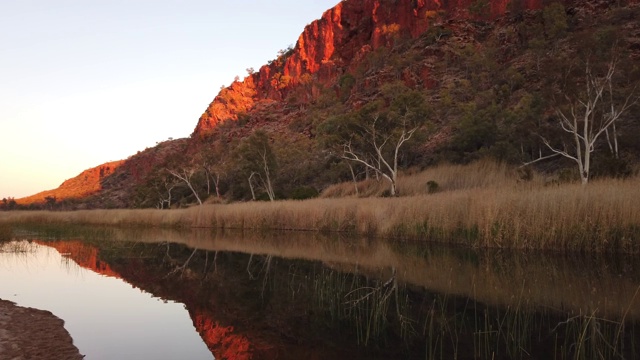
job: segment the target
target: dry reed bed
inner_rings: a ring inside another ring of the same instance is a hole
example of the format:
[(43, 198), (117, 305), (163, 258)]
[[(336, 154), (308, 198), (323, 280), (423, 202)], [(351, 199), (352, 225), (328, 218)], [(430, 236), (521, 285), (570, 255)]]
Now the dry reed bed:
[[(534, 188), (544, 186), (544, 177), (534, 172), (530, 173), (531, 178), (527, 181), (521, 180), (521, 174), (511, 166), (486, 160), (481, 160), (473, 163), (464, 165), (450, 164), (444, 164), (418, 172), (407, 171), (398, 177), (397, 188), (398, 192), (404, 196), (420, 195), (429, 193), (428, 181), (437, 183), (437, 192), (464, 190), (483, 188), (483, 189), (512, 187), (516, 185), (520, 188)], [(366, 197), (381, 196), (390, 188), (388, 182), (383, 180), (370, 179), (356, 183), (348, 182), (333, 185), (323, 191), (320, 197), (327, 198), (340, 198), (350, 196)]]
[(291, 201), (238, 203), (222, 205), (208, 205), (176, 210), (93, 210), (69, 212), (0, 212), (0, 223), (77, 224), (104, 225), (192, 227), (208, 227), (224, 229), (332, 231), (346, 232), (359, 235), (461, 244), (473, 247), (486, 247), (572, 251), (604, 251), (634, 253), (640, 252), (640, 180), (634, 179), (594, 182), (585, 187), (578, 184), (548, 187), (511, 187), (451, 191), (434, 194), (395, 198), (352, 198)]

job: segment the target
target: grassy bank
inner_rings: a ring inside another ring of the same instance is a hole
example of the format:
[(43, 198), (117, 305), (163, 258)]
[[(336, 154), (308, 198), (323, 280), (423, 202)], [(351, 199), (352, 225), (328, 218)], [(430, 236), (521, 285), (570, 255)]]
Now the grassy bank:
[[(59, 223), (139, 226), (212, 227), (223, 229), (338, 231), (368, 236), (400, 238), (423, 241), (434, 241), (476, 247), (485, 247), (571, 251), (604, 251), (634, 253), (640, 253), (640, 179), (594, 181), (587, 186), (572, 184), (545, 186), (542, 180), (520, 181), (513, 171), (498, 166), (482, 171), (473, 167), (450, 167), (438, 172), (434, 170), (405, 177), (400, 188), (401, 194), (412, 195), (396, 198), (359, 198), (355, 197), (327, 198), (299, 201), (256, 202), (201, 206), (174, 210), (95, 210), (68, 212), (0, 212), (0, 223)], [(438, 192), (428, 194), (426, 182), (438, 178)], [(420, 185), (423, 189), (410, 192), (410, 185), (417, 189)], [(361, 190), (367, 189), (366, 184), (359, 184)], [(352, 183), (339, 186), (353, 187)]]
[[(478, 161), (467, 165), (445, 164), (418, 172), (409, 171), (398, 178), (397, 187), (398, 193), (404, 196), (411, 196), (453, 191), (477, 189), (501, 189), (508, 188), (527, 189), (541, 187), (552, 181), (534, 172), (526, 172), (516, 169), (511, 166), (490, 161)], [(334, 185), (322, 191), (321, 198), (337, 198), (354, 196), (361, 197), (382, 196), (389, 190), (388, 182), (369, 179), (356, 184), (349, 182)]]

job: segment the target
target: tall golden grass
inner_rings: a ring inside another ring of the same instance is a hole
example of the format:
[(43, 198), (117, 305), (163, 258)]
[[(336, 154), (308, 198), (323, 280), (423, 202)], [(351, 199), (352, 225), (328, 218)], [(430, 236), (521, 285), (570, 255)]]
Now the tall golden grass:
[[(466, 165), (445, 164), (418, 172), (408, 171), (398, 178), (397, 187), (398, 193), (403, 196), (412, 196), (437, 192), (476, 189), (481, 188), (485, 189), (492, 188), (525, 188), (538, 187), (545, 184), (544, 177), (534, 172), (530, 173), (531, 178), (526, 181), (522, 180), (522, 172), (511, 166), (486, 160), (482, 160)], [(346, 197), (352, 196), (363, 197), (382, 196), (389, 188), (389, 183), (382, 178), (378, 180), (372, 178), (358, 183), (348, 182), (337, 184), (329, 187), (322, 192), (321, 197), (325, 198)], [(437, 183), (437, 189), (429, 190), (428, 182), (433, 182)]]
[[(359, 235), (439, 242), (485, 248), (541, 249), (545, 250), (640, 253), (640, 179), (593, 181), (586, 186), (575, 184), (547, 186), (538, 177), (526, 182), (520, 181), (514, 169), (499, 164), (478, 163), (466, 166), (447, 166), (407, 176), (399, 181), (400, 193), (408, 196), (393, 198), (324, 198), (300, 201), (257, 202), (207, 205), (175, 210), (92, 210), (69, 212), (0, 212), (0, 223), (49, 223), (142, 226), (211, 227), (223, 229), (338, 231)], [(426, 194), (426, 182), (432, 179), (438, 182), (440, 191), (433, 194)]]

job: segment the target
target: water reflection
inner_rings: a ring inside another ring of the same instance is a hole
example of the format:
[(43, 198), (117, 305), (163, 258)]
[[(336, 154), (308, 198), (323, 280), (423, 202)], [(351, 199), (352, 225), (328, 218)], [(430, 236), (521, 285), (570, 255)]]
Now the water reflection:
[[(48, 310), (65, 321), (65, 327), (71, 335), (77, 348), (90, 359), (175, 359), (179, 358), (200, 359), (211, 359), (212, 357), (200, 340), (182, 304), (164, 301), (114, 278), (108, 278), (80, 267), (72, 258), (71, 249), (63, 252), (64, 256), (49, 247), (23, 241), (0, 245), (0, 298), (11, 300), (22, 306), (33, 307)], [(110, 276), (118, 277), (107, 264), (97, 261), (97, 267)], [(82, 247), (83, 251), (91, 251), (90, 247)]]
[(208, 231), (135, 230), (86, 228), (47, 233), (61, 240), (39, 238), (39, 243), (55, 248), (81, 266), (101, 274), (118, 277), (163, 299), (184, 303), (198, 332), (217, 359), (275, 358), (541, 358), (562, 355), (567, 358), (632, 358), (640, 354), (637, 329), (640, 305), (638, 266), (634, 259), (568, 257), (549, 254), (516, 254), (504, 252), (478, 252), (421, 245), (323, 237), (316, 234), (221, 234)]
[(465, 249), (371, 240), (328, 237), (313, 233), (260, 234), (250, 233), (221, 233), (204, 230), (177, 231), (168, 229), (138, 230), (107, 229), (108, 237), (122, 241), (135, 241), (151, 243), (168, 242), (184, 244), (193, 249), (206, 250), (210, 252), (235, 252), (292, 259), (320, 261), (334, 268), (350, 272), (355, 264), (361, 272), (373, 273), (382, 268), (395, 268), (399, 281), (426, 288), (432, 291), (465, 296), (493, 305), (512, 305), (524, 299), (527, 306), (561, 309), (575, 314), (592, 313), (609, 318), (630, 317), (636, 319), (640, 318), (640, 294), (634, 297), (640, 285), (640, 264), (635, 257), (626, 258), (606, 255), (564, 255), (549, 253), (528, 253), (501, 251), (476, 251)]

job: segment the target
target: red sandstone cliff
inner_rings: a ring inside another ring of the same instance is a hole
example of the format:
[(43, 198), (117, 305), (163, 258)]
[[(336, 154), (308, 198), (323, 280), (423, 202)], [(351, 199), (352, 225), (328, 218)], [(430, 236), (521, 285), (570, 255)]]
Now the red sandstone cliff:
[[(227, 120), (237, 120), (238, 116), (251, 111), (255, 104), (263, 99), (282, 100), (291, 89), (303, 87), (304, 97), (313, 97), (319, 87), (330, 83), (347, 70), (355, 67), (365, 54), (381, 46), (389, 44), (398, 36), (416, 38), (434, 24), (442, 23), (448, 19), (464, 19), (479, 16), (470, 12), (470, 7), (478, 0), (345, 0), (323, 14), (321, 18), (306, 26), (293, 49), (254, 73), (222, 90), (200, 118), (194, 131), (194, 135), (202, 135), (212, 130), (219, 122)], [(506, 13), (512, 1), (518, 1), (517, 6), (522, 10), (542, 8), (543, 0), (490, 0), (484, 16), (493, 18)]]
[[(163, 164), (167, 158), (182, 151), (186, 143), (186, 139), (177, 139), (169, 140), (159, 143), (153, 148), (148, 148), (124, 160), (110, 162), (84, 171), (79, 175), (64, 182), (56, 189), (44, 191), (34, 195), (16, 200), (20, 204), (25, 205), (46, 203), (46, 197), (54, 198), (58, 202), (68, 199), (80, 199), (84, 203), (78, 208), (95, 207), (125, 207), (127, 201), (134, 197), (135, 187), (148, 180), (150, 174), (158, 168), (159, 164)], [(59, 209), (60, 205), (50, 208)]]
[(34, 195), (16, 200), (20, 204), (28, 204), (45, 202), (45, 198), (50, 197), (55, 198), (56, 201), (75, 198), (83, 198), (98, 192), (103, 189), (102, 180), (113, 173), (116, 169), (124, 163), (124, 161), (113, 161), (84, 171), (76, 177), (64, 181), (58, 188), (41, 192)]
[[(482, 50), (485, 35), (497, 42), (503, 62), (513, 62), (513, 70), (520, 71), (527, 66), (530, 54), (523, 47), (529, 35), (520, 34), (519, 25), (540, 25), (540, 20), (531, 21), (541, 12), (530, 11), (555, 2), (562, 2), (579, 30), (607, 25), (618, 20), (610, 15), (620, 4), (610, 0), (346, 0), (323, 13), (321, 18), (305, 27), (294, 47), (257, 71), (221, 90), (200, 118), (191, 138), (164, 142), (130, 157), (103, 181), (83, 174), (63, 184), (60, 188), (17, 200), (23, 204), (43, 202), (46, 196), (54, 196), (59, 200), (72, 197), (87, 198), (76, 208), (111, 207), (148, 207), (155, 204), (153, 182), (164, 174), (162, 170), (172, 165), (197, 167), (195, 154), (215, 141), (206, 137), (220, 122), (241, 120), (241, 126), (227, 127), (223, 135), (229, 140), (243, 138), (255, 129), (262, 128), (271, 134), (277, 134), (293, 142), (302, 139), (312, 145), (318, 121), (325, 115), (322, 111), (323, 96), (351, 111), (374, 99), (383, 85), (402, 79), (408, 87), (437, 90), (453, 88), (465, 77), (455, 73), (460, 64), (454, 64), (452, 73), (441, 70), (447, 61), (467, 61), (459, 54), (465, 45)], [(621, 28), (631, 51), (637, 54), (640, 44), (633, 7), (620, 8), (626, 28)], [(424, 149), (434, 151), (450, 140), (453, 116), (437, 118), (438, 131)], [(348, 74), (358, 76), (354, 89), (341, 89), (341, 77)], [(432, 46), (429, 30), (446, 30), (446, 37)], [(320, 189), (333, 180), (319, 180), (311, 185)], [(537, 93), (539, 84), (535, 80), (524, 86)], [(369, 60), (377, 56), (381, 65), (374, 69)], [(624, 4), (637, 4), (640, 0), (624, 0)], [(487, 4), (479, 12), (478, 4)], [(511, 31), (513, 36), (502, 36)], [(393, 55), (395, 62), (387, 61)]]

